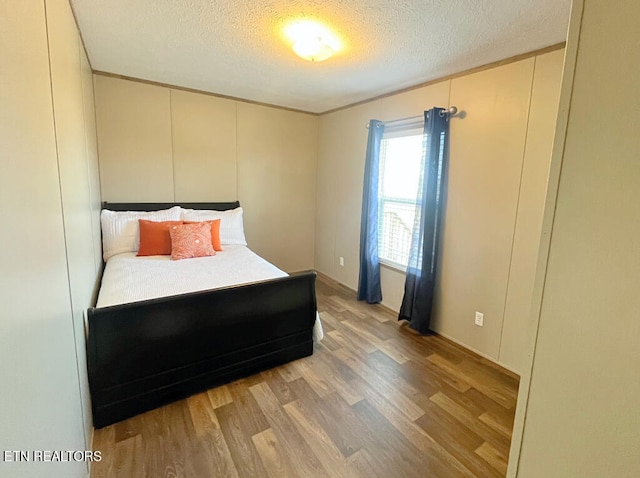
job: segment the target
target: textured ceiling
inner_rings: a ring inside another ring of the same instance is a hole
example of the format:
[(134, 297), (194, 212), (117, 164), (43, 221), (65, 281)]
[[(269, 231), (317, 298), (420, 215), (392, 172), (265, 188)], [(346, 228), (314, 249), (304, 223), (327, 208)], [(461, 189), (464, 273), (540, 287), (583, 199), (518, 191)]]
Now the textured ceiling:
[[(107, 72), (313, 112), (325, 111), (561, 42), (565, 40), (571, 0), (248, 0), (71, 0), (94, 69)], [(307, 62), (294, 54), (282, 34), (283, 25), (298, 18), (316, 19), (332, 27), (345, 44), (343, 50), (328, 60), (318, 63)]]

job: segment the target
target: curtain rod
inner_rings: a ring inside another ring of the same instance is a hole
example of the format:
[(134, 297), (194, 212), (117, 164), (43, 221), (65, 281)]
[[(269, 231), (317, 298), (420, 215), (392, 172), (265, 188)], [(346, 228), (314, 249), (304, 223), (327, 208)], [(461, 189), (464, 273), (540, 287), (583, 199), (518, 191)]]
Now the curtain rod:
[[(420, 120), (424, 119), (424, 115), (417, 115), (415, 116), (407, 117), (394, 120), (387, 121), (382, 123), (386, 125), (403, 122), (411, 120)], [(450, 108), (446, 109), (439, 114), (453, 116), (457, 114), (458, 110), (456, 106), (451, 106)], [(369, 123), (366, 123), (365, 127), (368, 129), (369, 127)]]

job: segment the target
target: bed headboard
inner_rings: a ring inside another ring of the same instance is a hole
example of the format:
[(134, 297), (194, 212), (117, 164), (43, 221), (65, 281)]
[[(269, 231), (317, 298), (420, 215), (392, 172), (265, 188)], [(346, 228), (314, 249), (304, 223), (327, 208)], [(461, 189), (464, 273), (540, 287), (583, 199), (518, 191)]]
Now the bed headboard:
[(230, 202), (213, 202), (191, 203), (187, 202), (183, 203), (118, 203), (102, 202), (102, 209), (106, 209), (114, 211), (155, 211), (170, 208), (174, 206), (179, 206), (190, 209), (203, 209), (224, 211), (234, 209), (240, 206), (239, 201), (234, 201)]

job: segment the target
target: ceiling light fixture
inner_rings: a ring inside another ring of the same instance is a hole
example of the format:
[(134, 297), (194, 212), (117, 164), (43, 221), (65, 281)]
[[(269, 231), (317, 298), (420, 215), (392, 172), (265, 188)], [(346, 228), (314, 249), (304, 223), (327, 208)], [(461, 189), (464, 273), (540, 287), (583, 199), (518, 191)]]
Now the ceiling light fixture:
[(317, 22), (310, 20), (301, 20), (289, 24), (285, 29), (285, 35), (292, 43), (292, 47), (295, 53), (302, 58), (314, 62), (319, 62), (327, 59), (340, 49), (341, 43), (337, 37), (329, 28)]
[(334, 51), (332, 47), (324, 42), (321, 37), (313, 37), (299, 40), (293, 44), (293, 49), (296, 54), (302, 58), (313, 62), (326, 60), (333, 55)]

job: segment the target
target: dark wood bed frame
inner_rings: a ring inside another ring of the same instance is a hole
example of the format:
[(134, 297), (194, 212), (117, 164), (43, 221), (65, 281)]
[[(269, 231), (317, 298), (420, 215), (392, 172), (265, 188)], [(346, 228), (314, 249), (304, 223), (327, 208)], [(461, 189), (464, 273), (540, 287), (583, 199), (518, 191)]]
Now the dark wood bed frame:
[[(281, 278), (247, 284), (88, 310), (87, 362), (94, 426), (100, 428), (212, 387), (313, 353), (312, 333), (316, 316), (315, 272), (307, 271)], [(119, 211), (133, 210), (150, 211), (169, 208), (175, 205), (193, 209), (229, 210), (239, 206), (238, 202), (222, 203), (104, 203), (103, 208)]]

